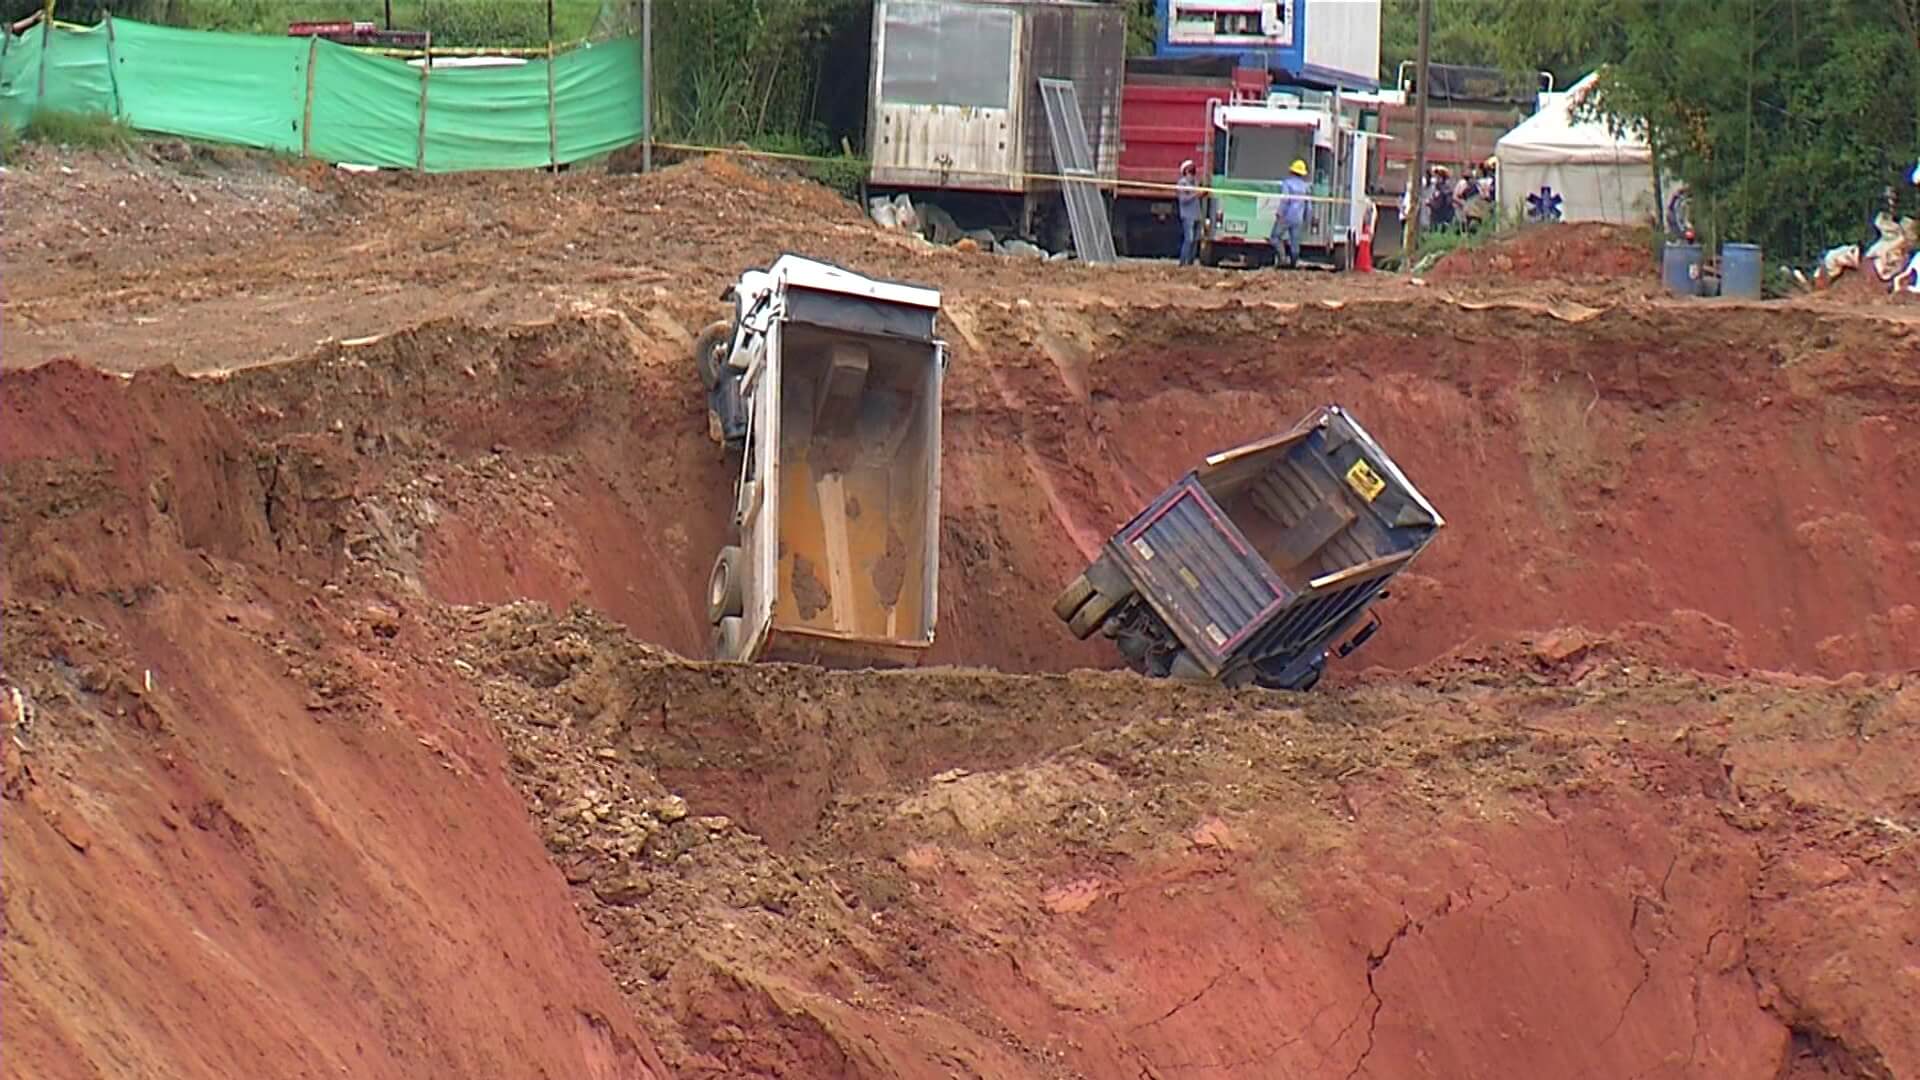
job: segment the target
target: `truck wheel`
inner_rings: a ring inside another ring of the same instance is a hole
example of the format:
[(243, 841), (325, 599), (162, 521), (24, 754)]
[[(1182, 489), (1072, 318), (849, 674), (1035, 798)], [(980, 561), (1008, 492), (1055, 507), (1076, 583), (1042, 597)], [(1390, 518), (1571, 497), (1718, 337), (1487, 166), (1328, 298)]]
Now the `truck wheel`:
[(741, 659), (741, 650), (743, 646), (744, 622), (743, 618), (730, 616), (722, 619), (714, 625), (711, 639), (713, 659), (721, 661), (733, 661)]
[(738, 546), (729, 545), (721, 549), (711, 572), (708, 589), (708, 611), (710, 623), (718, 625), (728, 618), (741, 616), (743, 609), (743, 603), (740, 576), (742, 553)]
[(1085, 640), (1101, 627), (1118, 606), (1119, 601), (1096, 591), (1078, 608), (1069, 620), (1069, 629), (1078, 639)]
[(1094, 587), (1084, 572), (1077, 577), (1057, 598), (1053, 608), (1057, 616), (1063, 620), (1069, 620), (1089, 598), (1094, 595)]
[(726, 356), (724, 350), (730, 338), (732, 326), (728, 321), (722, 320), (711, 323), (703, 329), (696, 339), (692, 350), (694, 361), (704, 389), (711, 390), (719, 383), (725, 369)]

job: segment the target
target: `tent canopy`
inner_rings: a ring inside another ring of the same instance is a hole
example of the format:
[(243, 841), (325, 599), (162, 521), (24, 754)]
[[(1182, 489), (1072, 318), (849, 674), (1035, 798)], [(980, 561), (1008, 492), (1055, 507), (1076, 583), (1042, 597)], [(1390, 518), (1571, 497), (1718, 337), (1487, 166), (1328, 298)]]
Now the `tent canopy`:
[(1634, 134), (1615, 135), (1602, 120), (1576, 120), (1575, 108), (1597, 82), (1597, 72), (1581, 79), (1564, 92), (1542, 94), (1540, 109), (1498, 140), (1496, 151), (1500, 164), (1578, 164), (1651, 163), (1652, 155), (1645, 140)]
[(1578, 81), (1565, 92), (1541, 94), (1540, 109), (1497, 141), (1499, 199), (1503, 215), (1516, 222), (1527, 217), (1526, 196), (1545, 193), (1559, 197), (1561, 220), (1637, 224), (1656, 217), (1652, 155), (1644, 138), (1632, 133), (1615, 135), (1604, 121), (1576, 119), (1575, 108), (1596, 83), (1597, 72)]

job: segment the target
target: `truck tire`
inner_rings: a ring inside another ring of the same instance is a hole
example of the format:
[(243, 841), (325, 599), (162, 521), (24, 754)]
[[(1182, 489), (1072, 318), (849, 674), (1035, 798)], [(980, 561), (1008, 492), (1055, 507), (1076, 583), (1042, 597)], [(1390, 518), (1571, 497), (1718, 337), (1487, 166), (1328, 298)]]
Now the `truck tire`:
[(1061, 620), (1069, 620), (1095, 592), (1094, 586), (1084, 573), (1075, 578), (1058, 597), (1054, 605), (1054, 611)]
[(726, 618), (737, 618), (743, 614), (743, 601), (740, 577), (742, 553), (738, 546), (728, 545), (720, 550), (711, 573), (708, 588), (708, 613), (710, 622), (718, 627)]
[(1119, 605), (1119, 601), (1095, 590), (1068, 621), (1070, 631), (1079, 639), (1085, 640), (1100, 628)]
[(744, 619), (730, 616), (722, 619), (714, 625), (711, 639), (713, 659), (720, 661), (735, 661), (741, 659), (744, 634)]
[(704, 389), (711, 391), (720, 381), (725, 370), (726, 357), (722, 353), (731, 335), (731, 323), (724, 319), (710, 324), (702, 330), (696, 339), (692, 350), (694, 362)]

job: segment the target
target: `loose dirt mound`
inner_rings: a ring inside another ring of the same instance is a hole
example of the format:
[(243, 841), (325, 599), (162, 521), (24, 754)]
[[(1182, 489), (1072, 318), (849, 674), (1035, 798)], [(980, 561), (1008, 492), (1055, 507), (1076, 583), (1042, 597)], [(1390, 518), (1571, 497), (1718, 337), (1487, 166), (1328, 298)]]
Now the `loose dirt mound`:
[(1467, 283), (1599, 279), (1653, 279), (1657, 274), (1648, 230), (1592, 223), (1530, 225), (1476, 247), (1456, 249), (1437, 261), (1429, 275), (1434, 281)]

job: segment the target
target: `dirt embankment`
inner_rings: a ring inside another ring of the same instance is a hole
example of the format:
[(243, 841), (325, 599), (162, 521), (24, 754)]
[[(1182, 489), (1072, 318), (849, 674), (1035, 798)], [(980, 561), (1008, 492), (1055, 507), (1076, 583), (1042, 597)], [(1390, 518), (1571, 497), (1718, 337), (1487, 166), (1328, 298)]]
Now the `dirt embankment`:
[[(1911, 332), (1867, 318), (1730, 310), (1695, 319), (1664, 309), (1468, 309), (1446, 302), (1281, 308), (1231, 304), (1203, 311), (1033, 308), (959, 302), (949, 314), (954, 351), (946, 418), (939, 661), (1029, 672), (1114, 663), (1110, 650), (1073, 641), (1050, 616), (1051, 596), (1140, 504), (1208, 453), (1275, 430), (1322, 402), (1344, 403), (1384, 442), (1450, 522), (1382, 609), (1389, 625), (1355, 660), (1403, 670), (1462, 648), (1571, 625), (1656, 646), (1667, 663), (1718, 671), (1773, 668), (1825, 673), (1900, 670), (1920, 651), (1920, 511), (1883, 491), (1920, 471), (1920, 369), (1909, 363)], [(238, 374), (199, 391), (289, 453), (333, 455), (350, 474), (405, 476), (371, 503), (407, 538), (405, 557), (431, 593), (447, 601), (587, 601), (646, 639), (697, 656), (706, 642), (702, 587), (724, 533), (734, 468), (709, 441), (682, 349), (704, 312), (694, 303), (684, 312), (608, 310), (507, 332), (436, 323), (358, 348), (329, 348), (309, 362)]]
[[(1920, 522), (1904, 492), (1920, 477), (1920, 370), (1909, 326), (1834, 310), (1456, 302), (1405, 286), (1295, 284), (1294, 276), (1026, 268), (923, 253), (839, 210), (803, 239), (868, 270), (924, 269), (950, 292), (940, 660), (999, 669), (880, 674), (684, 663), (705, 642), (701, 594), (736, 472), (709, 442), (684, 348), (710, 312), (721, 245), (744, 261), (796, 244), (788, 187), (704, 168), (642, 179), (301, 180), (324, 196), (290, 239), (242, 224), (70, 261), (56, 220), (9, 232), (41, 243), (28, 289), (9, 288), (9, 365), (25, 325), (32, 362), (79, 344), (100, 365), (234, 367), (291, 352), (298, 361), (197, 381), (159, 372), (124, 380), (63, 362), (6, 374), (0, 425), (4, 874), (6, 1076), (1320, 1076), (1493, 1075), (1868, 1078), (1920, 1075), (1911, 1011), (1920, 963), (1920, 702), (1915, 699)], [(1450, 519), (1442, 539), (1393, 591), (1384, 632), (1318, 696), (1224, 692), (1069, 669), (1112, 662), (1051, 619), (1051, 595), (1116, 523), (1205, 452), (1272, 430), (1326, 400), (1350, 405)], [(359, 250), (330, 261), (342, 215), (364, 218)], [(369, 323), (305, 323), (331, 295)], [(309, 344), (438, 317), (369, 342)], [(551, 273), (534, 291), (476, 284)]]
[(1596, 223), (1558, 223), (1529, 226), (1471, 247), (1463, 247), (1448, 253), (1433, 266), (1430, 276), (1435, 281), (1453, 283), (1538, 281), (1641, 282), (1651, 284), (1658, 276), (1654, 239), (1649, 230)]
[[(1717, 1076), (1904, 1075), (1920, 1065), (1905, 1017), (1915, 911), (1914, 701), (1903, 681), (1717, 680), (1645, 674), (1642, 656), (1685, 667), (1899, 671), (1912, 654), (1913, 515), (1869, 481), (1915, 475), (1911, 370), (1849, 346), (1865, 325), (1804, 314), (1769, 322), (1765, 361), (1730, 351), (1759, 325), (1672, 323), (1660, 311), (1473, 311), (1436, 303), (1389, 310), (1228, 306), (1204, 314), (979, 306), (955, 310), (941, 655), (957, 662), (1041, 671), (1109, 660), (1054, 627), (1045, 602), (1090, 543), (1197, 456), (1330, 399), (1350, 403), (1450, 517), (1449, 534), (1391, 600), (1375, 661), (1428, 671), (1312, 699), (1154, 687), (1127, 676), (869, 675), (688, 666), (661, 657), (598, 618), (445, 606), (526, 596), (597, 606), (642, 640), (690, 650), (732, 471), (706, 440), (670, 315), (610, 309), (503, 333), (443, 323), (220, 380), (104, 376), (62, 364), (10, 376), (4, 432), (8, 678), (26, 711), (7, 767), (9, 968), (8, 1068), (82, 1076), (118, 1055), (218, 1075), (301, 1066), (368, 1075), (485, 1075), (536, 1062), (551, 1075), (1119, 1075), (1463, 1072)], [(1482, 642), (1575, 622), (1611, 640), (1559, 634), (1516, 653)], [(191, 994), (142, 996), (154, 976)]]

